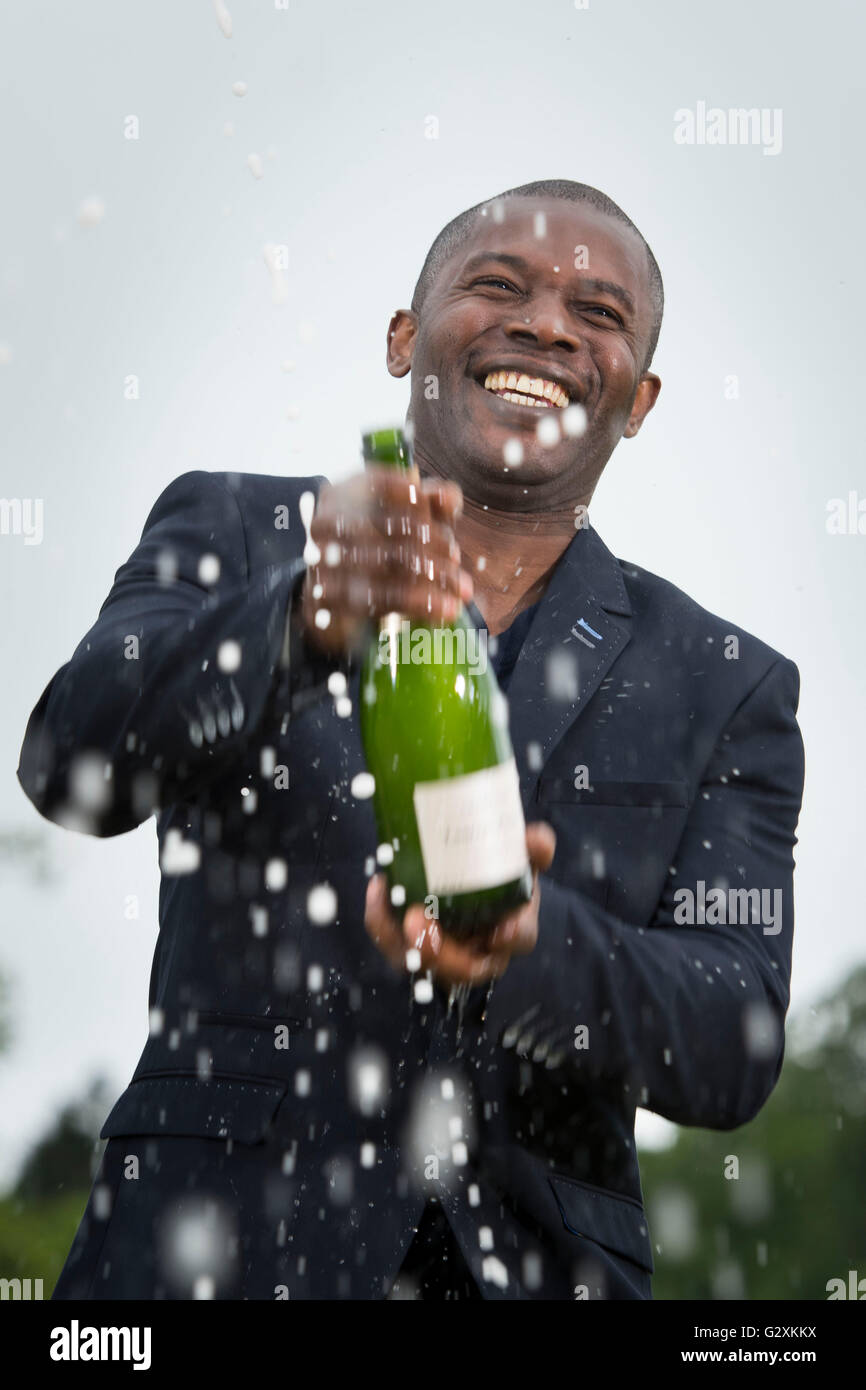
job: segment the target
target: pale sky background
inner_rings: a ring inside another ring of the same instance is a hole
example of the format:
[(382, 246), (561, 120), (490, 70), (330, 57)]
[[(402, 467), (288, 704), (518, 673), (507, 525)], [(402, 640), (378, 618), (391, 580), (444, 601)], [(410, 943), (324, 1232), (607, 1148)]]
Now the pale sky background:
[[(798, 15), (785, 0), (696, 5), (690, 0), (592, 0), (585, 10), (568, 0), (347, 4), (228, 0), (234, 34), (222, 34), (211, 0), (84, 0), (80, 3), (0, 3), (0, 142), (4, 209), (0, 233), (0, 496), (44, 499), (44, 541), (1, 535), (3, 685), (0, 691), (0, 833), (33, 837), (34, 851), (5, 850), (0, 970), (11, 980), (12, 1047), (0, 1058), (0, 1183), (10, 1179), (28, 1143), (97, 1070), (120, 1093), (146, 1040), (148, 972), (155, 939), (158, 876), (153, 822), (112, 841), (89, 839), (41, 822), (13, 776), (27, 717), (44, 686), (88, 629), (162, 488), (189, 468), (344, 476), (356, 466), (360, 428), (403, 418), (409, 389), (384, 371), (385, 330), (394, 308), (406, 305), (428, 246), (443, 224), (464, 208), (522, 181), (563, 176), (602, 187), (638, 223), (661, 264), (668, 305), (654, 367), (665, 385), (641, 435), (616, 450), (592, 506), (592, 521), (614, 553), (671, 579), (706, 607), (756, 634), (799, 664), (808, 777), (798, 857), (793, 1009), (806, 1007), (863, 958), (863, 600), (866, 536), (827, 534), (827, 502), (866, 487), (860, 440), (863, 298), (862, 117), (858, 89), (864, 26), (855, 1), (829, 0)], [(698, 105), (782, 109), (782, 147), (676, 145), (674, 112)], [(268, 242), (289, 246), (286, 301), (275, 305), (262, 249)], [(93, 198), (105, 205), (101, 221), (82, 226), (79, 210)], [(53, 874), (47, 886), (30, 869), (39, 853)], [(124, 399), (124, 377), (139, 376), (140, 399)], [(139, 897), (139, 920), (124, 918), (128, 895)], [(128, 116), (139, 118), (139, 139), (123, 138)], [(737, 376), (739, 398), (726, 399), (727, 377)]]

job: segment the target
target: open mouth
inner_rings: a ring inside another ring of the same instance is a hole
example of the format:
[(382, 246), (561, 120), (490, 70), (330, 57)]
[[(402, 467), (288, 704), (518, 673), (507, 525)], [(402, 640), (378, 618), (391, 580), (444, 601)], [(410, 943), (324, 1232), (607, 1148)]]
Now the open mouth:
[(485, 390), (513, 404), (539, 409), (565, 409), (570, 404), (570, 397), (563, 387), (549, 379), (509, 370), (502, 369), (488, 372), (485, 376), (482, 384)]

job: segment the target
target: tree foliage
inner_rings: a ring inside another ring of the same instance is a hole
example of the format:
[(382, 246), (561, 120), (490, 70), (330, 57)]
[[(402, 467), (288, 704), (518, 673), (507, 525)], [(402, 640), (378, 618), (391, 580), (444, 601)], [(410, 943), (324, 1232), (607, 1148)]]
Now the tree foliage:
[(863, 1200), (866, 1169), (866, 967), (860, 967), (849, 976), (837, 993), (789, 1020), (785, 1062), (775, 1091), (754, 1121), (732, 1132), (681, 1129), (672, 1149), (641, 1155), (641, 1170), (656, 1263), (655, 1298), (826, 1299), (829, 1279), (846, 1277), (853, 1268), (866, 1277), (866, 1205)]

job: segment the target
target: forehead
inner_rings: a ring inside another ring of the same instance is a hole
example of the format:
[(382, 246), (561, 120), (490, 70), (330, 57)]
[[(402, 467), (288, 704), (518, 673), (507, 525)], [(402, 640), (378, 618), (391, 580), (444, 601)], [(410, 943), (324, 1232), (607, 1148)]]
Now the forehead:
[(472, 232), (455, 253), (448, 268), (457, 272), (468, 259), (486, 251), (501, 251), (520, 255), (534, 266), (559, 265), (563, 271), (573, 269), (578, 248), (587, 247), (585, 259), (588, 274), (617, 281), (632, 293), (637, 303), (649, 301), (649, 280), (646, 250), (639, 236), (625, 224), (587, 203), (545, 198), (507, 198), (486, 205), (486, 211), (477, 214)]

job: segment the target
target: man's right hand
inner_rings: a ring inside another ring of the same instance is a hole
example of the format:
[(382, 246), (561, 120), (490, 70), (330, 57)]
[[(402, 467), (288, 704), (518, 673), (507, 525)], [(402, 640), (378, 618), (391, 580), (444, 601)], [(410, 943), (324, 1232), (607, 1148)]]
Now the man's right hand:
[(444, 624), (452, 621), (473, 592), (472, 576), (462, 569), (453, 526), (462, 507), (462, 491), (456, 483), (427, 480), (382, 466), (369, 466), (340, 485), (323, 484), (309, 532), (320, 553), (317, 563), (308, 565), (297, 616), (308, 642), (332, 656), (356, 649), (370, 619), (394, 610), (423, 623)]

